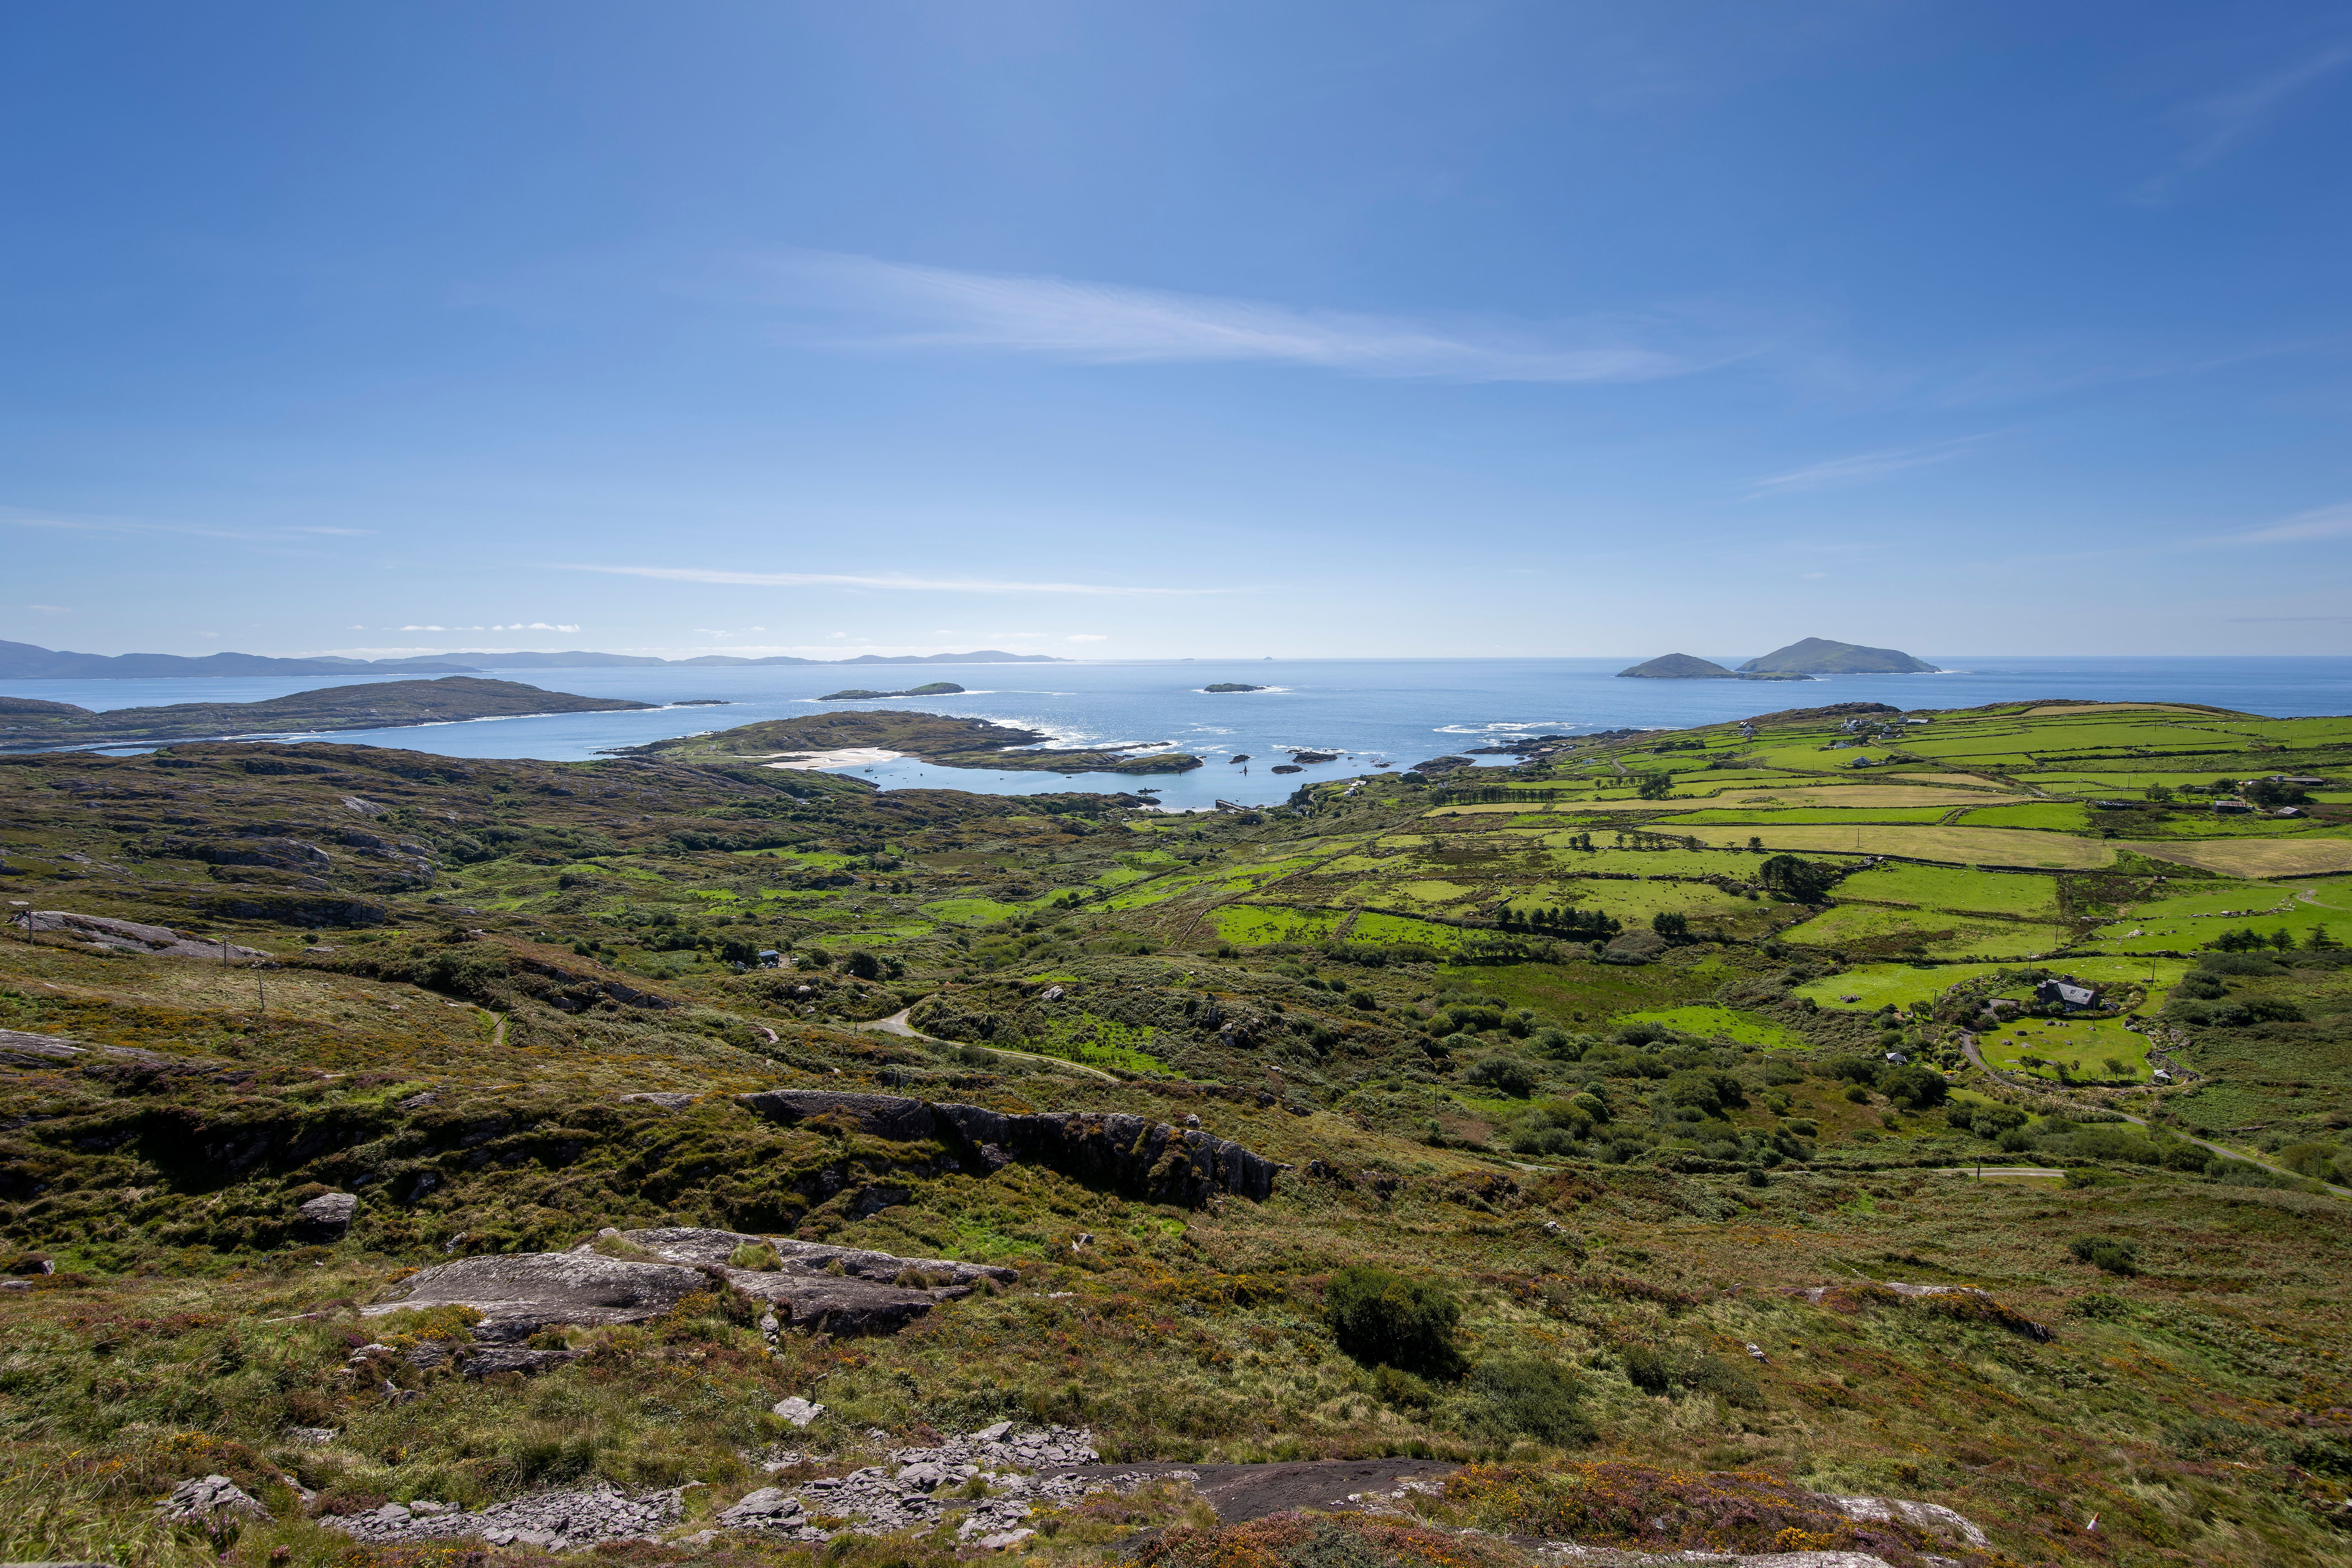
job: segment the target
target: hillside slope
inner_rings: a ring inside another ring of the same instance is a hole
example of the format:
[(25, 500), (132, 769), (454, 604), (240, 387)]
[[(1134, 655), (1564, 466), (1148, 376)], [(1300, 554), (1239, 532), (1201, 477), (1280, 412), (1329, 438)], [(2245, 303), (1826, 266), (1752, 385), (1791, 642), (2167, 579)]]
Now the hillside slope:
[[(2352, 1163), (2352, 879), (2337, 868), (2352, 812), (2313, 785), (2301, 818), (2217, 818), (2185, 785), (2352, 773), (2352, 721), (2273, 721), (2168, 704), (2007, 704), (1858, 740), (1844, 706), (1760, 723), (1562, 742), (1485, 783), (1318, 786), (1276, 811), (1174, 816), (1106, 795), (890, 791), (724, 758), (497, 763), (321, 742), (0, 758), (0, 878), (26, 910), (73, 913), (0, 942), (0, 1225), (11, 1359), (0, 1405), (23, 1484), (0, 1500), (12, 1558), (166, 1565), (415, 1562), (380, 1506), (677, 1492), (630, 1562), (955, 1563), (960, 1509), (999, 1508), (1036, 1562), (1537, 1563), (1535, 1544), (1866, 1552), (1884, 1563), (2299, 1563), (2337, 1558), (2352, 1410), (2340, 1353), (2352, 1308), (2340, 1183)], [(936, 1508), (856, 1513), (857, 1472), (994, 1426), (1087, 1428), (1125, 1494), (931, 1493)], [(362, 1317), (452, 1262), (505, 1279), (554, 1271), (663, 1288), (642, 1310), (607, 1299), (502, 1341), (463, 1305)], [(1381, 1458), (1380, 1517), (1331, 1509), (1336, 1491), (1258, 1491), (1334, 1516), (1218, 1524), (1199, 1500), (1272, 1479), (1209, 1467)], [(1195, 1133), (1283, 1165), (1262, 1194), (1133, 1162)], [(229, 1478), (263, 1510), (215, 1539), (154, 1522), (158, 1498), (207, 1474)], [(2276, 882), (2163, 858), (2165, 846), (2209, 858), (2252, 848), (2314, 869)], [(110, 920), (275, 955), (173, 958)], [(1830, 1499), (1931, 1503), (1984, 1531), (1982, 1546), (1926, 1510), (1856, 1521)], [(2070, 846), (2080, 870), (1987, 869), (2020, 840)], [(1383, 1333), (1361, 1332), (1359, 1268), (1397, 1276)], [(673, 1261), (719, 1231), (708, 1274)], [(808, 1303), (859, 1300), (864, 1331)], [(2061, 974), (2092, 1003), (2042, 1000)]]

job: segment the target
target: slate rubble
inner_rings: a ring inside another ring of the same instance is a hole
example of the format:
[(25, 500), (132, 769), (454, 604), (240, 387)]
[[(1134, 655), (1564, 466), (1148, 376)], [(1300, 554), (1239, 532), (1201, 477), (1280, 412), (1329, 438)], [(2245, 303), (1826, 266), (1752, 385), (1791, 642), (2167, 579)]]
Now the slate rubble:
[[(1034, 1473), (1098, 1462), (1089, 1431), (1055, 1427), (1015, 1433), (1007, 1422), (936, 1446), (893, 1450), (885, 1462), (834, 1477), (755, 1490), (718, 1515), (712, 1527), (685, 1540), (704, 1544), (728, 1531), (748, 1531), (794, 1542), (818, 1542), (844, 1533), (879, 1534), (928, 1528), (961, 1511), (956, 1531), (959, 1542), (999, 1550), (1030, 1533), (1021, 1523), (1036, 1507), (1066, 1505), (1097, 1491), (1129, 1491), (1155, 1478), (1141, 1472), (1089, 1478)], [(657, 1540), (682, 1518), (684, 1488), (634, 1495), (602, 1482), (590, 1489), (535, 1493), (470, 1512), (436, 1502), (391, 1503), (368, 1512), (327, 1520), (324, 1524), (369, 1545), (387, 1545), (463, 1538), (561, 1552), (620, 1541)], [(987, 1496), (969, 1500), (959, 1494), (976, 1477), (987, 1486)]]

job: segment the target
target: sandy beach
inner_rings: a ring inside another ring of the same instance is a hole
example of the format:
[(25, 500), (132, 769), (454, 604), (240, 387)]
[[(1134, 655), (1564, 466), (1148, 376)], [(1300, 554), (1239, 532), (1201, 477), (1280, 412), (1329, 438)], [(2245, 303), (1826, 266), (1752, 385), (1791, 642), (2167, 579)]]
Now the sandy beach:
[(763, 763), (765, 767), (800, 771), (835, 769), (866, 765), (899, 760), (907, 753), (880, 748), (843, 748), (835, 750), (793, 754), (782, 759)]

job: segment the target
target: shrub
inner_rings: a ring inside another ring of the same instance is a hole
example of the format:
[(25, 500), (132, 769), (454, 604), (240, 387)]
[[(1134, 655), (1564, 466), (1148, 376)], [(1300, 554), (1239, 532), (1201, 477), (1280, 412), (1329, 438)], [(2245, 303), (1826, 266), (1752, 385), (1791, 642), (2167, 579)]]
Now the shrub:
[(873, 953), (861, 950), (849, 952), (844, 962), (844, 970), (855, 978), (870, 981), (879, 978), (882, 972), (882, 963)]
[(1939, 1072), (1923, 1066), (1910, 1065), (1895, 1068), (1880, 1077), (1878, 1082), (1879, 1090), (1896, 1105), (1914, 1110), (1925, 1110), (1946, 1102), (1948, 1093), (1948, 1083)]
[(2072, 1302), (2068, 1309), (2070, 1315), (2095, 1321), (2119, 1321), (2128, 1314), (2131, 1305), (2126, 1298), (2110, 1291), (2095, 1290), (2085, 1293)]
[(1621, 1026), (1616, 1032), (1617, 1040), (1625, 1045), (1642, 1047), (1669, 1040), (1673, 1037), (1671, 1030), (1654, 1022), (1638, 1021)]
[(2137, 1249), (2128, 1243), (2104, 1237), (2079, 1237), (2069, 1243), (2069, 1250), (2077, 1260), (2089, 1264), (2107, 1273), (2122, 1276), (2133, 1276), (2138, 1274)]
[(1526, 1098), (1538, 1086), (1539, 1079), (1534, 1068), (1522, 1058), (1499, 1055), (1486, 1058), (1473, 1064), (1465, 1076), (1469, 1082), (1490, 1088), (1513, 1098)]
[(1635, 1347), (1623, 1353), (1622, 1366), (1629, 1380), (1636, 1388), (1652, 1394), (1664, 1394), (1672, 1385), (1672, 1373), (1665, 1357), (1660, 1352), (1645, 1347)]
[(1375, 1370), (1373, 1381), (1377, 1395), (1384, 1404), (1415, 1409), (1426, 1409), (1435, 1403), (1435, 1394), (1423, 1379), (1388, 1365), (1381, 1365)]
[(1561, 1446), (1591, 1441), (1594, 1427), (1578, 1407), (1580, 1388), (1573, 1374), (1559, 1363), (1533, 1357), (1494, 1357), (1481, 1362), (1467, 1379), (1471, 1391), (1484, 1401), (1484, 1423)]
[(1463, 1357), (1451, 1340), (1461, 1309), (1451, 1292), (1436, 1283), (1414, 1280), (1381, 1268), (1361, 1266), (1346, 1268), (1333, 1276), (1325, 1291), (1325, 1320), (1340, 1348), (1361, 1363), (1443, 1377), (1453, 1377), (1462, 1370)]

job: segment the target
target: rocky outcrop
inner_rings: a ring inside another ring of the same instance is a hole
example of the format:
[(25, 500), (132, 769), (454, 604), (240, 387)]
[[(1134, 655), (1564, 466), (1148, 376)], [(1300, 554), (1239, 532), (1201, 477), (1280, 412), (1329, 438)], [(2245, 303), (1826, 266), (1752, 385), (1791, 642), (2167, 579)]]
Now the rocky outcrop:
[(437, 1540), (479, 1539), (496, 1546), (520, 1546), (556, 1552), (627, 1541), (654, 1541), (680, 1518), (682, 1488), (630, 1495), (605, 1481), (585, 1489), (545, 1492), (510, 1500), (471, 1513), (437, 1501), (421, 1500), (407, 1505), (389, 1503), (369, 1512), (321, 1521), (325, 1525), (373, 1546)]
[[(854, 1520), (857, 1533), (881, 1534), (928, 1528), (961, 1510), (956, 1531), (959, 1543), (993, 1549), (1013, 1544), (1030, 1532), (1019, 1525), (1037, 1505), (1066, 1506), (1092, 1492), (1131, 1490), (1153, 1478), (1143, 1472), (1112, 1476), (1035, 1475), (1031, 1473), (1094, 1464), (1099, 1459), (1087, 1431), (1055, 1427), (1016, 1434), (1009, 1421), (931, 1447), (893, 1450), (887, 1463), (805, 1482), (796, 1488), (768, 1488), (753, 1492), (717, 1516), (718, 1527), (806, 1542), (824, 1542), (834, 1532), (816, 1526), (814, 1515)], [(960, 1491), (973, 1479), (982, 1482), (985, 1495), (967, 1500)]]
[(1016, 1160), (1047, 1166), (1079, 1180), (1119, 1188), (1150, 1200), (1201, 1207), (1220, 1191), (1263, 1202), (1271, 1195), (1275, 1176), (1285, 1167), (1229, 1141), (1193, 1128), (1178, 1129), (1138, 1116), (1113, 1112), (1003, 1113), (970, 1105), (929, 1102), (906, 1097), (772, 1089), (742, 1096), (743, 1101), (761, 1115), (783, 1122), (818, 1122), (900, 1142), (937, 1139), (965, 1167), (987, 1173)]
[(689, 1294), (711, 1288), (709, 1277), (696, 1268), (606, 1258), (592, 1251), (469, 1257), (423, 1270), (398, 1284), (395, 1298), (362, 1309), (363, 1317), (437, 1305), (462, 1305), (483, 1314), (474, 1331), (477, 1341), (493, 1343), (515, 1342), (549, 1325), (596, 1326), (637, 1322), (666, 1313)]
[(1811, 1287), (1785, 1287), (1781, 1293), (1832, 1311), (1853, 1314), (1870, 1307), (1915, 1302), (1942, 1315), (1999, 1327), (2042, 1342), (2053, 1341), (2056, 1335), (2049, 1326), (2027, 1318), (1980, 1288), (1947, 1285), (1916, 1285), (1899, 1281), (1864, 1280)]
[[(904, 1258), (875, 1251), (704, 1228), (675, 1227), (617, 1233), (619, 1242), (696, 1268), (773, 1308), (778, 1326), (841, 1335), (890, 1333), (929, 1312), (941, 1301), (960, 1299), (982, 1280), (1008, 1284), (1019, 1279), (1013, 1268), (950, 1260)], [(745, 1249), (766, 1249), (761, 1267), (741, 1268), (730, 1260)]]
[(167, 928), (116, 919), (55, 910), (34, 910), (29, 917), (34, 931), (56, 931), (110, 951), (145, 955), (223, 960), (224, 952), (232, 963), (271, 960), (274, 955), (262, 951), (195, 937)]
[[(615, 1258), (585, 1247), (568, 1252), (467, 1258), (425, 1270), (396, 1285), (397, 1296), (362, 1310), (365, 1317), (436, 1305), (463, 1305), (483, 1314), (472, 1333), (478, 1346), (512, 1348), (541, 1328), (554, 1325), (595, 1326), (642, 1321), (668, 1312), (688, 1295), (723, 1285), (771, 1306), (770, 1334), (789, 1328), (840, 1335), (890, 1333), (982, 1283), (1014, 1283), (1018, 1274), (1010, 1268), (908, 1257), (698, 1226), (604, 1233), (613, 1243), (650, 1256), (649, 1259)], [(457, 1356), (468, 1376), (505, 1371), (535, 1372), (565, 1360), (565, 1352), (527, 1352), (500, 1359), (485, 1349)], [(731, 1261), (747, 1248), (761, 1254), (758, 1267), (741, 1267)]]
[(267, 1510), (259, 1501), (235, 1485), (227, 1477), (216, 1474), (181, 1482), (157, 1508), (157, 1516), (171, 1523), (194, 1526), (217, 1534), (239, 1523), (268, 1519)]
[(342, 1239), (360, 1206), (358, 1197), (345, 1193), (329, 1193), (312, 1198), (299, 1205), (292, 1231), (295, 1240), (310, 1244), (325, 1244)]
[[(800, 1484), (756, 1489), (718, 1514), (714, 1526), (676, 1543), (699, 1546), (737, 1530), (774, 1541), (821, 1542), (837, 1534), (882, 1534), (929, 1526), (956, 1515), (959, 1543), (997, 1550), (1031, 1533), (1018, 1523), (1037, 1506), (1066, 1507), (1094, 1492), (1131, 1491), (1150, 1479), (1190, 1472), (1039, 1476), (1034, 1472), (1095, 1464), (1098, 1458), (1087, 1432), (1057, 1427), (1016, 1434), (1004, 1423), (931, 1447), (893, 1450), (885, 1463)], [(465, 1538), (557, 1552), (627, 1541), (656, 1541), (680, 1520), (682, 1488), (632, 1495), (602, 1481), (593, 1488), (536, 1493), (470, 1511), (425, 1499), (320, 1522), (366, 1544), (377, 1547)], [(981, 1479), (986, 1495), (969, 1500), (961, 1491), (973, 1479)]]

